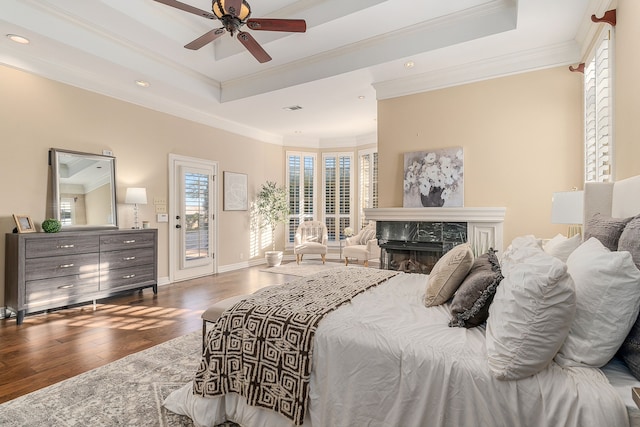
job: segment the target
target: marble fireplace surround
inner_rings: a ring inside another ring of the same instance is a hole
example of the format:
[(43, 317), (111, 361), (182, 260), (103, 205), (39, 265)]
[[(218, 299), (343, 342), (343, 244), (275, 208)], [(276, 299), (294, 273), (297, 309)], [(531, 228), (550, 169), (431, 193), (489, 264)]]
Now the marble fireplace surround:
[(433, 208), (376, 208), (364, 209), (366, 220), (408, 222), (412, 221), (433, 222), (467, 222), (467, 237), (475, 255), (481, 255), (492, 247), (500, 253), (503, 249), (503, 227), (506, 211), (505, 207), (466, 207), (458, 208), (437, 207)]

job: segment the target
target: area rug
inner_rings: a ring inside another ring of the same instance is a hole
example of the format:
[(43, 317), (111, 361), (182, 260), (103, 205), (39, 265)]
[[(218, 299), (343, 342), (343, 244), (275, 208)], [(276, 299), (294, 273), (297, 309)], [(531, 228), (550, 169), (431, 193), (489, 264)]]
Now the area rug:
[[(162, 403), (169, 394), (193, 379), (200, 359), (201, 335), (199, 331), (169, 341), (58, 383), (15, 399), (0, 405), (0, 426), (160, 426), (165, 427), (194, 426), (188, 417), (174, 414), (162, 407)], [(232, 422), (222, 426), (236, 426)]]
[(324, 264), (320, 261), (311, 260), (305, 261), (298, 265), (295, 261), (281, 264), (282, 265), (262, 269), (259, 271), (303, 277), (333, 268), (335, 268), (343, 265), (342, 263), (330, 262)]

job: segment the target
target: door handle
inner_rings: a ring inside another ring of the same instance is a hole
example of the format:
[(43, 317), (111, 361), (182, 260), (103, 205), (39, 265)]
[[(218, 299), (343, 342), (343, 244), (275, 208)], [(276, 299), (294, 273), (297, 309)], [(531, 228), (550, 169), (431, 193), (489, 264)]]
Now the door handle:
[(183, 227), (179, 224), (176, 224), (175, 228), (179, 229)]

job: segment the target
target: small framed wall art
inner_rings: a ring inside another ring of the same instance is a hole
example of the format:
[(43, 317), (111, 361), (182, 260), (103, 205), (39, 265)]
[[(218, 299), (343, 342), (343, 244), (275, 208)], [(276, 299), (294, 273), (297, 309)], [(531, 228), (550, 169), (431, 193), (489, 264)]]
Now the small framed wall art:
[(16, 224), (17, 230), (20, 233), (24, 233), (35, 232), (36, 230), (32, 220), (29, 216), (25, 215), (18, 215), (14, 214), (13, 217)]
[(223, 209), (226, 211), (248, 211), (248, 198), (247, 194), (248, 182), (248, 178), (247, 174), (237, 173), (225, 171), (223, 176), (224, 182), (224, 190)]

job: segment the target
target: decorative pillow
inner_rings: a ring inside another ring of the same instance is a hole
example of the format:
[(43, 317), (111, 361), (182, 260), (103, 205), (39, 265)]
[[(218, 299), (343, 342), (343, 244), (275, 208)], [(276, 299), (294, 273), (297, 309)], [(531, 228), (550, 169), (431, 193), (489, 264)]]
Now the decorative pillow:
[(376, 234), (376, 232), (375, 228), (371, 227), (366, 227), (361, 231), (360, 236), (360, 240), (359, 244), (362, 245), (367, 245), (369, 240), (374, 239)]
[(484, 322), (488, 317), (489, 309), (497, 288), (503, 278), (500, 269), (494, 249), (489, 249), (488, 253), (476, 258), (469, 273), (465, 278), (455, 294), (451, 303), (450, 309), (452, 317), (448, 326), (455, 327), (466, 327), (468, 328), (477, 326)]
[(471, 268), (474, 262), (474, 256), (469, 243), (456, 246), (443, 255), (436, 263), (429, 274), (426, 293), (424, 302), (426, 306), (433, 306), (440, 305), (449, 300), (456, 291)]
[(575, 283), (577, 305), (576, 314), (567, 338), (555, 358), (556, 362), (562, 366), (600, 367), (604, 365), (614, 356), (632, 327), (638, 315), (640, 299), (640, 270), (634, 265), (630, 252), (611, 252), (597, 239), (592, 237), (572, 253), (567, 262), (568, 270)]
[(516, 237), (507, 248), (503, 251), (502, 256), (500, 260), (500, 264), (502, 268), (512, 262), (519, 262), (516, 260), (512, 260), (513, 257), (520, 257), (521, 255), (519, 252), (520, 248), (527, 247), (542, 248), (542, 241), (534, 236), (532, 235), (526, 235), (524, 236)]
[(565, 339), (575, 313), (576, 299), (573, 282), (567, 271), (567, 264), (546, 253), (540, 247), (522, 246), (514, 251), (513, 261), (507, 269), (503, 266), (504, 278), (496, 293), (494, 300), (489, 310), (486, 332), (486, 344), (489, 367), (493, 376), (501, 380), (515, 380), (533, 375), (544, 369), (550, 363)]
[(544, 244), (543, 247), (544, 251), (551, 255), (556, 257), (565, 262), (566, 262), (569, 256), (582, 242), (582, 237), (579, 233), (570, 238), (559, 234)]
[(627, 223), (631, 221), (632, 217), (626, 218), (613, 218), (604, 216), (598, 213), (586, 221), (584, 233), (584, 240), (585, 242), (592, 237), (596, 238), (607, 248), (612, 251), (617, 251), (619, 239)]
[[(631, 330), (625, 339), (618, 353), (622, 359), (636, 378), (640, 379), (640, 318), (638, 318)], [(619, 251), (628, 251), (631, 255), (636, 266), (640, 269), (640, 216), (635, 216), (626, 226), (619, 239), (618, 248)]]
[(634, 262), (640, 270), (640, 215), (635, 217), (629, 222), (626, 225), (620, 236), (617, 251), (627, 251), (631, 253)]

